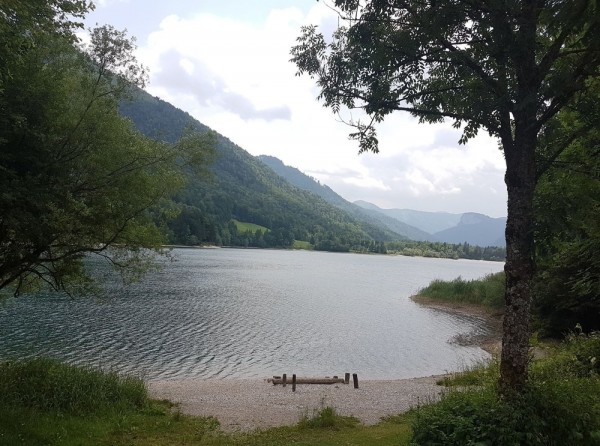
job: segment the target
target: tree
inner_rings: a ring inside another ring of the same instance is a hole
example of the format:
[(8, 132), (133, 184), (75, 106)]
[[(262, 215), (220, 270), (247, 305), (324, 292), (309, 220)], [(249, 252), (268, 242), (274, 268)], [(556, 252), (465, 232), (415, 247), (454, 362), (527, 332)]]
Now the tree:
[(203, 167), (211, 155), (210, 137), (191, 135), (172, 145), (143, 138), (118, 112), (118, 105), (132, 88), (144, 85), (145, 73), (133, 56), (134, 42), (110, 26), (92, 30), (90, 46), (81, 51), (73, 32), (77, 25), (66, 17), (81, 17), (89, 7), (86, 2), (59, 0), (47, 2), (29, 1), (3, 3), (0, 9), (0, 51), (10, 50), (0, 68), (0, 250), (0, 290), (10, 288), (16, 294), (33, 285), (46, 284), (57, 290), (64, 290), (70, 285), (91, 285), (82, 260), (85, 254), (94, 253), (105, 258), (124, 272), (137, 274), (149, 258), (150, 249), (159, 252), (163, 233), (156, 224), (162, 201), (183, 184), (183, 165)]
[[(600, 60), (600, 26), (597, 2), (590, 0), (486, 0), (410, 0), (334, 0), (347, 26), (338, 28), (329, 43), (315, 26), (304, 27), (296, 45), (290, 50), (300, 74), (305, 73), (316, 79), (321, 90), (319, 98), (336, 113), (344, 107), (363, 110), (369, 118), (367, 122), (350, 122), (357, 130), (350, 135), (359, 141), (359, 151), (379, 151), (375, 125), (394, 111), (406, 111), (424, 122), (434, 123), (449, 118), (455, 127), (464, 129), (460, 141), (464, 143), (482, 130), (497, 138), (505, 155), (508, 201), (505, 311), (501, 363), (501, 392), (506, 395), (522, 391), (527, 378), (531, 283), (534, 272), (533, 197), (540, 166), (536, 165), (539, 135), (556, 114), (574, 99), (586, 94), (589, 79), (598, 75)], [(566, 146), (560, 143), (552, 147), (553, 157), (562, 152)]]
[[(600, 250), (600, 151), (600, 79), (590, 83), (590, 95), (564, 109), (546, 129), (540, 140), (540, 162), (551, 166), (540, 178), (535, 195), (536, 237), (536, 263), (540, 266), (534, 285), (534, 313), (542, 333), (553, 336), (559, 336), (573, 329), (578, 323), (584, 331), (600, 330), (600, 260), (597, 254)], [(564, 141), (569, 147), (557, 157), (551, 157), (557, 141)]]

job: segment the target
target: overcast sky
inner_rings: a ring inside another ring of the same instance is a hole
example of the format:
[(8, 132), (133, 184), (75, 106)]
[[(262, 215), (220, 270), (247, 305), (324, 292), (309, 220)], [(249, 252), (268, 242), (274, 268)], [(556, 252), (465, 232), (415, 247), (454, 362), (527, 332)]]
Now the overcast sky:
[(457, 145), (460, 133), (448, 123), (433, 126), (420, 124), (406, 113), (391, 115), (379, 128), (380, 154), (358, 154), (357, 142), (348, 140), (349, 127), (316, 100), (318, 88), (308, 76), (297, 77), (289, 53), (303, 24), (319, 24), (323, 33), (330, 33), (337, 25), (337, 17), (322, 0), (181, 0), (159, 1), (137, 0), (99, 0), (87, 19), (87, 26), (110, 24), (119, 29), (126, 29), (137, 38), (138, 59), (151, 70), (147, 91), (188, 112), (197, 119), (230, 139), (253, 155), (271, 155), (317, 179), (350, 201), (365, 200), (384, 208), (406, 208), (426, 211), (479, 212), (495, 217), (506, 216), (506, 192), (503, 180), (504, 159), (496, 141), (482, 134), (464, 146)]

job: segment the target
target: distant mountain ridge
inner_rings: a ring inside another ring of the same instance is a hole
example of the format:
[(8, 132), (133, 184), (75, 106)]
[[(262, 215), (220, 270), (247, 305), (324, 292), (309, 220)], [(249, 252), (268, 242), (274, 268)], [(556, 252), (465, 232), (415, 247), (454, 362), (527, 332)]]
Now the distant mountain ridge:
[(457, 226), (435, 233), (434, 236), (439, 239), (451, 243), (461, 243), (466, 242), (473, 245), (486, 246), (505, 246), (505, 238), (504, 234), (506, 225), (506, 218), (492, 218), (483, 214), (473, 213), (465, 213)]
[(463, 214), (458, 214), (443, 212), (434, 212), (420, 211), (408, 209), (383, 209), (371, 203), (360, 200), (353, 203), (366, 209), (375, 210), (388, 216), (418, 228), (430, 234), (448, 229), (458, 225)]
[(405, 209), (383, 209), (371, 203), (364, 201), (357, 201), (353, 203), (362, 207), (397, 219), (408, 224), (412, 224), (418, 228), (427, 232), (431, 231), (431, 235), (435, 240), (455, 244), (465, 243), (481, 246), (505, 246), (505, 237), (506, 217), (494, 218), (478, 213), (471, 213), (455, 214), (443, 212), (428, 212)]
[(426, 232), (420, 229), (393, 218), (387, 216), (356, 205), (346, 200), (327, 186), (321, 184), (313, 178), (303, 173), (295, 167), (287, 166), (278, 158), (266, 155), (259, 155), (257, 158), (272, 169), (277, 174), (292, 184), (300, 189), (314, 193), (332, 205), (350, 214), (358, 220), (369, 224), (382, 225), (397, 235), (399, 239), (406, 239), (422, 241), (425, 240), (433, 240), (432, 236)]

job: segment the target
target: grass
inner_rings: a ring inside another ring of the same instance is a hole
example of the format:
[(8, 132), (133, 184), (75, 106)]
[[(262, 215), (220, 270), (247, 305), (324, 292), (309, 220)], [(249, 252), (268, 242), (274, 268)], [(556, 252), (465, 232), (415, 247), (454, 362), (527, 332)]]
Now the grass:
[(528, 390), (521, 398), (511, 403), (497, 397), (498, 361), (461, 373), (443, 382), (460, 390), (450, 390), (440, 403), (420, 407), (405, 414), (389, 417), (374, 426), (362, 426), (356, 419), (339, 415), (333, 407), (321, 407), (301, 416), (297, 425), (243, 433), (223, 433), (216, 418), (185, 416), (170, 402), (149, 399), (144, 383), (140, 380), (83, 367), (75, 367), (52, 360), (44, 359), (0, 363), (0, 445), (58, 445), (151, 446), (174, 445), (304, 445), (308, 446), (363, 445), (383, 446), (426, 445), (600, 445), (600, 333), (590, 335), (572, 334), (561, 346), (552, 346), (550, 356), (531, 363)]
[(494, 309), (499, 309), (503, 307), (504, 302), (505, 277), (503, 272), (493, 274), (489, 274), (482, 279), (465, 281), (460, 277), (451, 281), (435, 280), (426, 287), (419, 290), (416, 297), (423, 297), (444, 302), (463, 303), (480, 305)]
[(249, 232), (254, 233), (260, 230), (261, 232), (265, 233), (269, 231), (269, 229), (268, 228), (257, 224), (245, 222), (242, 222), (235, 219), (231, 220), (234, 222), (239, 233)]
[(337, 430), (347, 427), (354, 427), (359, 424), (359, 420), (356, 417), (340, 416), (334, 407), (328, 406), (325, 407), (322, 403), (320, 410), (314, 409), (312, 415), (306, 413), (301, 416), (298, 426), (301, 429), (312, 429), (327, 428)]
[(391, 418), (375, 426), (362, 426), (355, 418), (339, 416), (332, 407), (322, 407), (311, 415), (305, 414), (297, 425), (245, 433), (228, 434), (221, 431), (217, 420), (210, 417), (195, 417), (182, 414), (171, 402), (149, 399), (144, 381), (86, 367), (71, 366), (51, 359), (0, 362), (0, 445), (102, 445), (109, 446), (214, 445), (375, 445), (408, 445), (410, 440), (410, 416)]
[(295, 249), (311, 250), (313, 249), (313, 245), (309, 242), (308, 241), (294, 240), (294, 242), (292, 248)]

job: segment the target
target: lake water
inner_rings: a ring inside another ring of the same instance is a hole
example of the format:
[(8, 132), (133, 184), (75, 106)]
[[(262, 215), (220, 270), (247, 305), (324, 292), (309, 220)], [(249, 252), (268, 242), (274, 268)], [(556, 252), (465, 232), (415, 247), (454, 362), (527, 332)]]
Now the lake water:
[(176, 249), (176, 261), (149, 275), (141, 282), (126, 288), (117, 288), (105, 299), (72, 299), (59, 295), (28, 296), (0, 301), (0, 358), (12, 358), (45, 355), (73, 362), (138, 374), (147, 379), (218, 378), (265, 378), (274, 374), (325, 375), (356, 373), (363, 379), (391, 379), (430, 375), (460, 369), (488, 357), (479, 347), (458, 345), (453, 339), (460, 334), (485, 332), (484, 320), (474, 317), (462, 317), (416, 305), (409, 297), (433, 279), (477, 278), (502, 269), (503, 264), (491, 262), (296, 251), (226, 249)]

